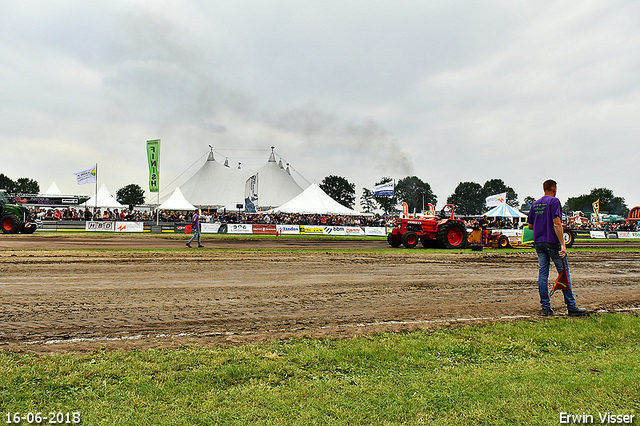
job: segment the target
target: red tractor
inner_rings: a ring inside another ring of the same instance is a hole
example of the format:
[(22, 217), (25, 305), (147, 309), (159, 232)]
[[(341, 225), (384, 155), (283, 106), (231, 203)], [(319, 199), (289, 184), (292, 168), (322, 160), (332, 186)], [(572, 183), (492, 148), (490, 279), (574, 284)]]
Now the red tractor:
[[(407, 248), (414, 248), (420, 241), (424, 247), (434, 247), (450, 249), (461, 249), (466, 247), (467, 241), (467, 231), (465, 223), (461, 220), (453, 218), (455, 207), (449, 203), (442, 210), (439, 215), (432, 215), (413, 217), (406, 215), (395, 220), (394, 227), (387, 237), (388, 243), (393, 247), (398, 247), (402, 244)], [(445, 211), (450, 208), (450, 214)]]

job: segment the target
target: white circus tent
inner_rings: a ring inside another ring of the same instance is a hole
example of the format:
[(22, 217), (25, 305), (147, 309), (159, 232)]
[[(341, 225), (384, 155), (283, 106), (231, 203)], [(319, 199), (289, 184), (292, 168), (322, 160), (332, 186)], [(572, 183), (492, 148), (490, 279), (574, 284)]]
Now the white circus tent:
[(251, 176), (257, 173), (258, 177), (258, 206), (269, 208), (279, 206), (300, 194), (303, 190), (293, 178), (290, 173), (289, 168), (284, 168), (281, 163), (279, 165), (276, 161), (274, 152), (272, 150), (268, 162), (256, 170), (255, 173), (251, 172), (243, 182), (243, 190), (245, 181)]
[(498, 217), (523, 218), (528, 217), (522, 213), (518, 210), (510, 206), (506, 204), (497, 205), (491, 210), (484, 214), (488, 217)]
[(180, 187), (176, 187), (172, 195), (163, 203), (159, 207), (160, 210), (167, 210), (184, 211), (195, 210), (195, 206), (193, 206), (190, 202), (186, 200), (180, 189)]
[(338, 215), (360, 216), (367, 215), (344, 206), (336, 201), (328, 195), (320, 188), (318, 184), (314, 183), (296, 197), (282, 205), (269, 211), (269, 213), (286, 213), (309, 214)]
[(202, 166), (191, 178), (181, 185), (181, 191), (186, 199), (192, 204), (198, 206), (222, 206), (234, 201), (243, 199), (244, 182), (242, 180), (242, 175), (238, 169), (232, 169), (217, 162), (214, 157), (213, 151), (211, 151), (206, 161)]
[(112, 195), (109, 192), (105, 184), (102, 184), (96, 195), (92, 197), (84, 203), (80, 205), (85, 208), (90, 208), (94, 207), (101, 208), (124, 208), (125, 206), (116, 201)]
[[(214, 207), (221, 208), (231, 205), (242, 204), (245, 197), (245, 182), (252, 176), (258, 173), (258, 206), (264, 209), (281, 205), (301, 193), (302, 189), (291, 175), (288, 168), (286, 169), (277, 163), (272, 146), (272, 151), (267, 163), (258, 168), (249, 169), (231, 168), (225, 163), (224, 165), (216, 161), (213, 150), (209, 153), (207, 160), (192, 177), (179, 187), (185, 199), (195, 206), (204, 207)], [(161, 204), (167, 201), (169, 197), (162, 197)]]

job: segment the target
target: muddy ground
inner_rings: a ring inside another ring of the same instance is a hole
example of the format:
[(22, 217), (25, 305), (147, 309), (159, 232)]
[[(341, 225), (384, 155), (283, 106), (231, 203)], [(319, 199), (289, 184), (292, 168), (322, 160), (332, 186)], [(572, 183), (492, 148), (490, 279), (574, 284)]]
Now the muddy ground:
[[(249, 343), (301, 336), (347, 337), (385, 331), (396, 331), (523, 318), (538, 319), (537, 262), (535, 253), (507, 250), (495, 253), (465, 251), (438, 253), (423, 249), (389, 249), (385, 241), (264, 240), (254, 241), (205, 238), (205, 249), (187, 249), (182, 238), (100, 238), (89, 235), (49, 237), (21, 236), (0, 236), (0, 350), (41, 353), (86, 352), (101, 348), (118, 349)], [(570, 265), (577, 302), (591, 312), (635, 309), (640, 306), (640, 252), (575, 252), (570, 252)], [(551, 299), (558, 314), (566, 314), (560, 292)], [(262, 247), (271, 251), (245, 251)]]

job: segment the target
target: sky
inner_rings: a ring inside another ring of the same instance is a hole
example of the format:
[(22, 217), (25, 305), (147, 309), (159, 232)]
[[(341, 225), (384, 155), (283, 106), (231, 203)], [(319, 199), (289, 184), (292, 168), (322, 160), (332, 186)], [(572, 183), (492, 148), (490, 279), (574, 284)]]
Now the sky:
[(640, 53), (640, 2), (635, 0), (531, 1), (276, 0), (66, 1), (0, 1), (0, 172), (15, 180), (24, 176), (37, 180), (43, 192), (54, 181), (65, 194), (93, 195), (93, 185), (77, 185), (73, 173), (97, 163), (99, 184), (105, 183), (112, 194), (132, 182), (149, 189), (145, 140), (161, 139), (160, 183), (166, 195), (198, 169), (212, 145), (218, 160), (255, 168), (267, 161), (271, 147), (293, 167), (296, 178), (319, 183), (328, 175), (342, 176), (355, 185), (357, 196), (387, 176), (397, 180), (414, 175), (430, 184), (441, 208), (459, 183), (501, 179), (523, 199), (542, 196), (542, 181), (555, 178), (561, 202), (604, 186), (625, 199), (629, 208), (640, 204)]

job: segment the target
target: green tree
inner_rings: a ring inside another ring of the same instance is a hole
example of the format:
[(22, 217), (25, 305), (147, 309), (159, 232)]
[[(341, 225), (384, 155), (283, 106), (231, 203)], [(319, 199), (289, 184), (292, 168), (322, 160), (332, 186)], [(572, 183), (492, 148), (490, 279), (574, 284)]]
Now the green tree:
[(9, 193), (35, 194), (39, 194), (40, 190), (39, 184), (35, 180), (28, 178), (20, 178), (16, 181), (14, 181), (4, 174), (0, 174), (0, 189), (5, 189)]
[(456, 208), (455, 212), (465, 215), (478, 215), (485, 211), (485, 202), (486, 196), (482, 186), (478, 183), (474, 182), (461, 182), (456, 188), (454, 192), (447, 200), (447, 204), (453, 204)]
[(593, 211), (593, 203), (600, 199), (600, 211), (617, 215), (628, 216), (629, 210), (625, 202), (624, 198), (614, 196), (613, 191), (606, 188), (595, 188), (588, 194), (584, 194), (578, 197), (569, 197), (563, 207), (564, 212), (581, 211), (586, 213)]
[(116, 199), (119, 203), (128, 205), (131, 207), (137, 205), (144, 204), (145, 200), (144, 195), (144, 191), (139, 185), (135, 184), (130, 184), (126, 186), (117, 190), (116, 195)]
[(530, 210), (533, 203), (534, 201), (535, 203), (536, 199), (530, 196), (527, 196), (524, 200), (522, 206), (521, 204), (520, 210), (524, 211), (528, 211)]
[(25, 194), (40, 194), (40, 188), (38, 182), (32, 179), (28, 178), (19, 178), (15, 184), (15, 192)]
[(332, 198), (344, 206), (349, 208), (353, 208), (355, 203), (355, 184), (349, 183), (347, 179), (343, 177), (332, 175), (325, 177), (319, 187)]
[(433, 193), (429, 184), (414, 176), (408, 176), (398, 181), (395, 187), (395, 192), (399, 201), (407, 203), (410, 212), (415, 211), (421, 211), (426, 208), (427, 204), (431, 203), (435, 206), (437, 202), (437, 196)]
[(15, 182), (7, 176), (1, 173), (0, 174), (0, 189), (5, 189), (7, 193), (11, 193), (15, 192)]
[(363, 188), (363, 192), (361, 198), (360, 205), (364, 212), (368, 212), (369, 213), (376, 209), (376, 202), (373, 195), (373, 191), (367, 188)]
[(510, 187), (506, 186), (502, 179), (492, 179), (485, 182), (483, 189), (485, 196), (485, 198), (494, 195), (504, 193), (506, 192), (507, 196), (507, 200), (506, 202), (509, 206), (517, 208), (518, 204), (518, 196), (514, 189)]
[[(387, 214), (391, 214), (396, 211), (396, 207), (398, 203), (398, 198), (395, 194), (394, 196), (375, 196), (374, 198), (376, 202), (383, 210)], [(383, 177), (380, 181), (375, 184), (376, 186), (385, 183), (391, 182), (393, 179), (390, 177)]]

